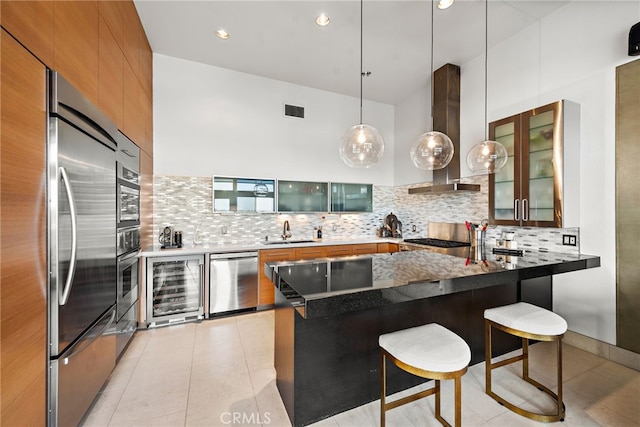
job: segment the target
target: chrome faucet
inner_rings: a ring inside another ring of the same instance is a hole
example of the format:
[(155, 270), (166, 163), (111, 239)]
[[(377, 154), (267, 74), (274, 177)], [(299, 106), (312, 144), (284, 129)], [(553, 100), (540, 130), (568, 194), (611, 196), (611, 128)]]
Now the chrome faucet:
[(290, 227), (289, 222), (288, 220), (285, 220), (283, 226), (283, 233), (281, 236), (283, 239), (284, 240), (291, 237), (292, 235), (290, 231)]

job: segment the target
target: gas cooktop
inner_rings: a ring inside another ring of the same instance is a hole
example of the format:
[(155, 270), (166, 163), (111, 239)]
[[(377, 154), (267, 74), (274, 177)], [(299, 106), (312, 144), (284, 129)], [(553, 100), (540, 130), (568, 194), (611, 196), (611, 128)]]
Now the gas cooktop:
[(447, 240), (431, 238), (418, 238), (416, 239), (404, 239), (404, 242), (442, 248), (449, 248), (466, 247), (470, 246), (470, 242), (464, 242)]

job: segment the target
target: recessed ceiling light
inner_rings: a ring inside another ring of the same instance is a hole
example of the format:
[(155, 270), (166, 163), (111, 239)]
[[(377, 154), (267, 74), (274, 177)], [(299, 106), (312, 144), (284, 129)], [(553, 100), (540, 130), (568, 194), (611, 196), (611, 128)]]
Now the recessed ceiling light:
[(317, 17), (315, 21), (317, 25), (321, 26), (322, 27), (327, 26), (330, 22), (330, 20), (328, 16), (323, 13)]
[(228, 32), (222, 29), (216, 31), (216, 36), (224, 40), (228, 39), (230, 36)]
[(446, 9), (451, 6), (454, 2), (456, 0), (439, 0), (437, 6), (440, 9)]

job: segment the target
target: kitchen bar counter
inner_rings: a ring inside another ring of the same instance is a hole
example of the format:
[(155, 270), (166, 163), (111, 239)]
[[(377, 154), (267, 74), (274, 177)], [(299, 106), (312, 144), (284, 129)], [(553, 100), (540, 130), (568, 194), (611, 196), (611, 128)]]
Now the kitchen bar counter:
[(600, 265), (600, 257), (581, 254), (577, 255), (547, 252), (527, 252), (520, 257), (492, 254), (488, 247), (483, 260), (477, 261), (462, 257), (444, 255), (426, 250), (314, 260), (274, 262), (265, 265), (265, 273), (290, 300), (304, 318), (313, 318), (340, 314), (350, 311), (374, 308), (396, 303), (484, 288), (506, 283), (514, 283), (528, 279), (596, 267)]
[[(469, 344), (472, 354), (471, 365), (484, 361), (484, 309), (524, 301), (552, 309), (552, 275), (600, 266), (599, 256), (572, 255), (544, 252), (528, 252), (518, 258), (492, 254), (489, 249), (484, 261), (474, 261), (424, 250), (383, 254), (330, 258), (305, 261), (267, 263), (265, 273), (274, 280), (276, 292), (274, 360), (278, 389), (293, 426), (304, 426), (378, 399), (380, 391), (380, 356), (378, 337), (382, 334), (433, 322), (437, 322), (460, 336)], [(425, 381), (387, 364), (387, 393), (391, 394), (417, 385)], [(521, 346), (521, 340), (496, 331), (493, 343), (494, 355), (504, 354)]]

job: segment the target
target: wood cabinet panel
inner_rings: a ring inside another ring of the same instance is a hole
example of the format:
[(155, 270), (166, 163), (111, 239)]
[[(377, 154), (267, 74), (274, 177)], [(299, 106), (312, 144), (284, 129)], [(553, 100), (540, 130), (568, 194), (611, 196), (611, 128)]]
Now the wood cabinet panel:
[(99, 3), (99, 13), (109, 28), (121, 50), (124, 50), (124, 34), (123, 11), (123, 1), (101, 0)]
[(142, 26), (141, 24), (140, 29), (140, 80), (143, 88), (149, 99), (153, 100), (152, 87), (153, 74), (152, 70), (153, 66), (152, 50)]
[(140, 212), (141, 232), (141, 247), (148, 247), (156, 242), (155, 235), (153, 228), (153, 160), (152, 156), (142, 150), (140, 153), (140, 178), (141, 200)]
[(0, 2), (2, 18), (2, 26), (33, 53), (37, 57), (48, 66), (52, 67), (54, 63), (54, 43), (53, 30), (54, 26), (53, 13), (53, 1), (42, 0), (40, 1), (9, 1), (5, 0)]
[(54, 1), (54, 68), (83, 93), (94, 105), (99, 105), (98, 77), (99, 73), (99, 20), (98, 3), (94, 1)]
[(140, 65), (140, 30), (141, 24), (134, 4), (132, 0), (127, 0), (122, 3), (123, 17), (123, 23), (124, 27), (123, 32), (123, 43), (124, 41), (123, 51), (126, 59), (130, 65), (135, 75), (139, 77)]
[(353, 250), (353, 254), (373, 254), (378, 252), (378, 248), (376, 243), (373, 243), (369, 244), (361, 244), (353, 245), (352, 250)]
[(1, 40), (1, 100), (2, 105), (0, 151), (0, 231), (2, 238), (0, 245), (0, 278), (1, 396), (1, 425), (46, 425), (46, 323), (47, 301), (45, 190), (46, 150), (46, 71), (44, 66), (2, 29)]
[(138, 130), (140, 137), (140, 141), (138, 144), (139, 148), (151, 155), (153, 155), (153, 116), (151, 99), (148, 97), (141, 84), (138, 84), (138, 104), (140, 109), (140, 113), (138, 125), (139, 129)]
[(295, 249), (295, 259), (309, 259), (326, 257), (327, 255), (326, 247), (322, 246), (314, 246), (310, 247), (301, 247)]
[(100, 16), (99, 23), (99, 73), (98, 77), (99, 85), (99, 107), (119, 128), (123, 128), (123, 111), (124, 81), (124, 56), (117, 42), (105, 20)]
[(144, 121), (142, 109), (141, 94), (141, 87), (135, 74), (128, 62), (124, 60), (123, 73), (124, 94), (123, 97), (123, 125), (121, 129), (124, 134), (128, 136), (131, 140), (140, 147), (144, 138), (143, 123)]
[(353, 246), (355, 245), (334, 245), (332, 246), (326, 246), (327, 256), (330, 256), (328, 257), (340, 256), (353, 255)]
[(390, 243), (384, 242), (386, 243), (378, 243), (377, 246), (377, 252), (380, 253), (387, 253), (398, 252), (399, 250), (399, 245), (395, 243)]
[(266, 262), (291, 260), (296, 258), (295, 248), (289, 248), (285, 249), (279, 249), (259, 250), (259, 261), (258, 265), (259, 271), (259, 306), (268, 305), (274, 305), (274, 285), (269, 277), (264, 274), (264, 265)]

